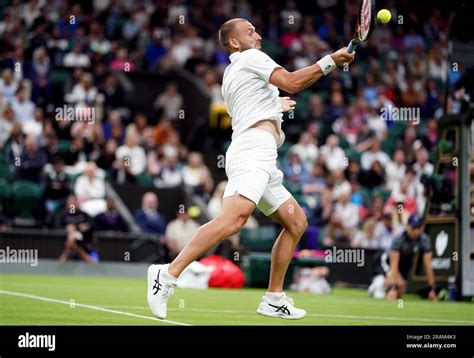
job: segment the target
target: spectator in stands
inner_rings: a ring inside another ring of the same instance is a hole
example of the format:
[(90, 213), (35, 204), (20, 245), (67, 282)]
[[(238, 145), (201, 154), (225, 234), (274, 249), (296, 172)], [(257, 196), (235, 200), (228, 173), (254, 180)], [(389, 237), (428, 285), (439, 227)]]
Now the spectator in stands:
[(45, 200), (45, 204), (46, 208), (49, 213), (54, 213), (59, 207), (63, 207), (66, 201), (66, 199), (70, 194), (72, 184), (69, 178), (65, 172), (65, 167), (64, 162), (61, 158), (57, 157), (54, 161), (53, 167), (46, 172), (44, 196)]
[(136, 177), (145, 171), (146, 165), (146, 155), (144, 149), (139, 144), (139, 134), (135, 131), (129, 131), (125, 140), (125, 144), (117, 148), (115, 155), (116, 157), (115, 167), (119, 170), (118, 174), (118, 181), (121, 182), (125, 181), (134, 182)]
[(42, 148), (38, 148), (38, 144), (36, 139), (32, 136), (28, 136), (25, 141), (25, 146), (21, 155), (19, 158), (19, 161), (15, 161), (17, 164), (18, 175), (20, 179), (27, 180), (39, 183), (43, 169), (43, 168), (47, 163), (47, 156), (45, 152)]
[(334, 193), (336, 200), (335, 206), (328, 225), (327, 235), (323, 242), (324, 246), (345, 245), (350, 245), (356, 230), (359, 223), (358, 207), (349, 201), (351, 191), (350, 184), (346, 182), (345, 185), (340, 185), (338, 189)]
[(316, 226), (322, 228), (326, 227), (330, 220), (332, 214), (334, 210), (334, 206), (332, 194), (330, 190), (324, 190), (321, 194), (320, 200), (317, 204), (308, 221), (311, 226)]
[(384, 211), (389, 211), (393, 213), (395, 220), (401, 222), (399, 223), (405, 224), (410, 214), (416, 214), (417, 208), (416, 197), (412, 196), (408, 191), (409, 179), (405, 178), (401, 182), (398, 190), (392, 192), (385, 205)]
[(308, 123), (309, 122), (315, 121), (323, 123), (328, 120), (330, 119), (326, 112), (324, 103), (319, 95), (314, 94), (309, 97), (308, 107), (309, 105), (309, 111), (307, 119)]
[(128, 58), (128, 53), (127, 49), (122, 47), (117, 50), (115, 59), (110, 63), (110, 70), (115, 71), (122, 71), (129, 72), (134, 71), (136, 66), (135, 65), (134, 61)]
[(439, 133), (438, 122), (434, 119), (429, 119), (426, 125), (426, 129), (423, 136), (422, 141), (423, 139), (423, 145), (430, 151), (432, 151), (436, 147), (439, 140)]
[(14, 79), (12, 70), (8, 68), (5, 68), (2, 73), (2, 77), (0, 80), (0, 93), (4, 98), (7, 104), (11, 103), (19, 86), (19, 85), (18, 81)]
[(116, 158), (115, 154), (117, 149), (117, 144), (114, 139), (110, 139), (105, 142), (104, 147), (100, 152), (100, 156), (97, 158), (96, 162), (98, 167), (106, 171), (107, 178), (115, 180), (116, 176), (116, 168), (114, 168), (114, 163), (116, 162)]
[(80, 82), (74, 86), (71, 92), (65, 95), (65, 101), (72, 103), (79, 105), (86, 103), (95, 103), (98, 93), (98, 89), (94, 86), (93, 77), (91, 73), (85, 73), (81, 75)]
[(210, 70), (206, 72), (204, 79), (204, 83), (207, 89), (209, 94), (211, 97), (212, 104), (223, 105), (224, 103), (224, 99), (223, 99), (221, 87), (218, 82), (216, 76), (215, 72), (211, 70)]
[(177, 256), (191, 238), (195, 233), (199, 227), (199, 223), (192, 219), (189, 214), (191, 210), (184, 211), (178, 210), (177, 214), (177, 218), (169, 222), (166, 228), (166, 238), (168, 242), (168, 248), (170, 249), (170, 253), (173, 257)]
[(375, 228), (376, 222), (375, 218), (370, 217), (366, 218), (362, 225), (362, 229), (357, 230), (351, 243), (352, 247), (357, 247), (367, 249), (380, 249), (380, 244), (377, 239), (375, 232)]
[(429, 59), (428, 64), (428, 72), (430, 77), (436, 80), (444, 82), (446, 81), (446, 79), (448, 64), (443, 55), (443, 51), (433, 51), (433, 56)]
[(165, 54), (166, 54), (167, 50), (163, 43), (164, 38), (166, 33), (161, 29), (157, 28), (153, 32), (151, 42), (146, 46), (145, 51), (145, 55), (144, 60), (145, 64), (148, 69), (154, 69)]
[(358, 133), (361, 129), (360, 121), (355, 114), (355, 106), (348, 106), (346, 112), (333, 123), (332, 128), (335, 133), (341, 137), (346, 139), (352, 146), (356, 144)]
[(104, 179), (98, 176), (96, 162), (88, 162), (82, 175), (78, 177), (75, 183), (74, 188), (75, 195), (77, 196), (78, 201), (81, 210), (85, 212), (92, 217), (94, 217), (106, 210), (105, 191), (105, 184)]
[(378, 220), (375, 226), (375, 233), (376, 241), (380, 244), (380, 248), (386, 251), (389, 249), (395, 236), (399, 234), (403, 230), (403, 226), (398, 223), (393, 221), (391, 212), (388, 211), (383, 214), (382, 218)]
[(178, 120), (179, 112), (183, 107), (183, 98), (179, 92), (176, 84), (171, 83), (166, 86), (165, 90), (162, 94), (158, 95), (153, 104), (153, 108), (158, 111), (162, 112), (164, 116), (172, 121)]
[(340, 171), (345, 169), (346, 165), (346, 157), (345, 153), (343, 149), (339, 147), (339, 138), (335, 135), (329, 135), (326, 140), (326, 144), (321, 147), (320, 153), (321, 159), (329, 170), (330, 171)]
[(300, 136), (298, 143), (289, 148), (292, 153), (296, 153), (303, 164), (308, 171), (310, 171), (314, 162), (318, 159), (318, 148), (315, 141), (311, 136), (310, 132), (304, 131)]
[(285, 177), (289, 182), (295, 185), (299, 184), (302, 178), (306, 178), (308, 176), (307, 171), (307, 167), (303, 164), (301, 159), (297, 152), (295, 152), (290, 149), (290, 153), (287, 160), (282, 169)]
[(168, 118), (164, 117), (163, 116), (157, 125), (156, 125), (154, 129), (154, 133), (155, 145), (160, 146), (165, 145), (163, 144), (169, 143), (168, 142), (172, 135), (176, 134), (176, 130), (172, 127), (171, 122)]
[(70, 167), (70, 171), (75, 171), (74, 167), (82, 167), (82, 163), (87, 161), (88, 157), (84, 143), (84, 139), (82, 137), (78, 137), (72, 139), (70, 146), (62, 153), (62, 157), (66, 165), (66, 166)]
[(25, 91), (23, 87), (19, 87), (16, 92), (11, 104), (13, 110), (15, 114), (16, 121), (22, 124), (23, 130), (31, 123), (34, 119), (35, 104), (31, 101), (27, 99)]
[(397, 147), (403, 150), (405, 155), (405, 163), (413, 163), (415, 160), (414, 151), (415, 147), (415, 143), (417, 139), (417, 130), (415, 126), (407, 126), (403, 134), (402, 138), (398, 140)]
[(208, 203), (207, 208), (209, 214), (211, 219), (213, 219), (218, 216), (221, 210), (222, 206), (223, 196), (227, 182), (228, 181), (222, 181), (217, 185), (211, 198)]
[(194, 193), (201, 195), (208, 195), (211, 191), (213, 187), (213, 180), (210, 173), (209, 169), (204, 165), (202, 154), (197, 152), (191, 152), (188, 157), (188, 161), (183, 170), (183, 174), (184, 184), (189, 187), (193, 189)]
[(98, 263), (98, 257), (93, 244), (92, 220), (89, 215), (88, 215), (79, 208), (79, 204), (75, 195), (70, 195), (67, 200), (66, 206), (63, 212), (59, 217), (59, 226), (66, 229), (67, 235), (65, 245), (59, 260), (62, 262), (66, 262), (72, 255), (77, 254), (81, 259), (94, 264)]
[(129, 132), (135, 132), (139, 140), (139, 145), (146, 150), (151, 149), (155, 146), (154, 144), (153, 131), (152, 127), (148, 125), (148, 120), (147, 116), (141, 113), (134, 116), (133, 122), (129, 124), (126, 128), (125, 133), (127, 137)]
[(159, 173), (154, 182), (156, 187), (176, 187), (182, 185), (183, 181), (183, 177), (182, 168), (179, 162), (177, 150), (175, 153), (165, 154), (163, 165)]
[(373, 189), (383, 184), (385, 179), (385, 173), (384, 169), (379, 161), (376, 160), (371, 163), (369, 170), (362, 170), (359, 174), (358, 180), (366, 187), (370, 189)]
[(413, 166), (413, 168), (416, 173), (417, 180), (419, 180), (422, 175), (424, 174), (429, 175), (433, 174), (434, 169), (434, 165), (430, 163), (429, 162), (429, 154), (426, 148), (422, 147), (416, 153), (416, 161)]
[[(416, 199), (417, 213), (423, 213), (426, 202), (425, 193), (425, 189), (417, 177), (414, 169), (411, 166), (406, 169), (405, 177), (403, 179), (406, 183), (406, 192), (409, 197), (413, 197)], [(392, 195), (397, 196), (401, 191), (401, 187), (402, 181), (395, 184), (392, 190)]]
[(372, 146), (375, 135), (375, 132), (369, 127), (369, 123), (367, 119), (366, 118), (362, 118), (360, 127), (357, 132), (356, 136), (355, 145), (355, 149), (359, 152), (364, 152), (366, 151)]
[(158, 212), (158, 207), (159, 203), (158, 198), (156, 194), (152, 192), (148, 192), (143, 195), (142, 200), (142, 207), (135, 214), (135, 221), (140, 228), (143, 232), (153, 234), (164, 235), (166, 225), (164, 217)]
[(305, 176), (303, 174), (300, 181), (302, 192), (305, 196), (306, 202), (310, 203), (307, 201), (312, 199), (317, 203), (320, 199), (321, 193), (327, 189), (327, 181), (325, 177), (324, 168), (322, 164), (315, 162), (312, 168), (310, 173)]
[(52, 92), (52, 87), (50, 79), (50, 76), (52, 68), (50, 60), (45, 47), (39, 47), (33, 52), (32, 73), (33, 88), (32, 91), (32, 99), (38, 104), (43, 105), (46, 101), (50, 100)]
[(5, 148), (6, 157), (10, 163), (14, 163), (18, 161), (24, 150), (24, 136), (22, 132), (22, 128), (20, 123), (15, 123), (12, 128), (10, 140), (6, 143)]
[(362, 187), (358, 180), (354, 179), (353, 179), (349, 181), (349, 182), (351, 186), (351, 191), (350, 202), (356, 205), (359, 209), (359, 216), (361, 216), (361, 211), (365, 210), (364, 203), (364, 197), (361, 188)]
[(66, 67), (76, 67), (89, 68), (90, 66), (90, 59), (88, 55), (82, 52), (81, 44), (76, 42), (73, 46), (72, 51), (66, 54), (63, 61), (63, 65)]
[(115, 139), (118, 144), (121, 144), (123, 141), (123, 136), (124, 134), (122, 122), (121, 115), (119, 110), (112, 110), (109, 114), (106, 121), (103, 125), (103, 129), (104, 139), (107, 140), (111, 139)]
[(361, 157), (361, 165), (363, 170), (369, 170), (374, 162), (378, 161), (383, 168), (385, 169), (388, 164), (391, 161), (389, 156), (384, 152), (380, 150), (380, 143), (378, 139), (374, 139), (371, 146), (369, 151), (364, 152)]
[(344, 175), (346, 180), (350, 182), (356, 180), (354, 181), (358, 181), (362, 183), (362, 181), (360, 181), (360, 174), (361, 170), (360, 169), (360, 165), (358, 160), (354, 158), (349, 158), (349, 160), (348, 165), (344, 171)]
[(104, 31), (102, 30), (101, 29), (97, 36), (94, 36), (94, 37), (90, 43), (90, 47), (91, 51), (104, 56), (108, 54), (110, 52), (111, 48), (111, 44), (108, 40), (104, 35)]
[(327, 112), (330, 118), (335, 119), (340, 117), (344, 114), (345, 110), (344, 96), (343, 95), (340, 91), (334, 91), (330, 96), (330, 104), (329, 104)]
[(127, 226), (125, 222), (122, 218), (120, 214), (116, 209), (114, 200), (111, 198), (107, 198), (106, 203), (107, 207), (106, 211), (97, 215), (94, 219), (94, 229), (97, 231), (107, 231), (112, 232), (116, 231), (127, 232)]
[(104, 102), (106, 109), (119, 108), (124, 105), (124, 92), (118, 83), (116, 76), (112, 74), (107, 75), (103, 84), (100, 89), (100, 93), (104, 96)]
[(43, 128), (44, 122), (44, 113), (42, 108), (41, 107), (37, 107), (34, 109), (33, 120), (23, 124), (22, 127), (23, 133), (28, 136), (28, 135), (32, 135), (33, 136), (39, 141), (43, 141), (43, 136), (44, 132)]
[(0, 117), (0, 150), (4, 149), (6, 144), (10, 138), (12, 133), (15, 117), (15, 115), (13, 110), (10, 106), (7, 106), (3, 107), (3, 112), (1, 116)]
[(398, 149), (393, 152), (393, 161), (387, 164), (386, 171), (386, 177), (387, 189), (392, 190), (394, 186), (401, 182), (404, 177), (406, 172), (405, 157), (404, 150)]

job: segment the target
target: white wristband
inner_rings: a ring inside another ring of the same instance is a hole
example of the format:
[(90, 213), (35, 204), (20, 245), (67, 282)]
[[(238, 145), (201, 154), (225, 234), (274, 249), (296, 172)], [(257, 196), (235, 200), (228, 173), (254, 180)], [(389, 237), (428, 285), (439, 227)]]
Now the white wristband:
[(324, 75), (326, 75), (328, 74), (336, 68), (337, 66), (334, 61), (331, 57), (330, 55), (327, 55), (318, 61), (317, 62), (317, 63), (320, 67)]

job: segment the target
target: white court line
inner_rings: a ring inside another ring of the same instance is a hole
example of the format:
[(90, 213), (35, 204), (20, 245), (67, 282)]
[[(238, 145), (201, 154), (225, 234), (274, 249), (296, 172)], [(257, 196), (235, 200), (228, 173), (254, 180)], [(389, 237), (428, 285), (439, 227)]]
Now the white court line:
[[(146, 319), (155, 321), (168, 323), (178, 325), (186, 326), (190, 326), (190, 324), (167, 320), (161, 320), (157, 318), (148, 316), (139, 315), (127, 312), (119, 311), (105, 308), (101, 307), (83, 304), (78, 303), (74, 303), (74, 306), (110, 313), (138, 318)], [(33, 299), (48, 302), (63, 304), (71, 306), (71, 302), (62, 300), (55, 299), (34, 295), (17, 292), (11, 291), (0, 290), (0, 294), (2, 294), (20, 297)]]
[[(380, 320), (403, 321), (418, 321), (430, 323), (467, 323), (474, 324), (474, 320), (470, 321), (464, 320), (449, 320), (441, 319), (419, 318), (415, 317), (413, 318), (395, 317), (373, 316), (340, 315), (334, 314), (308, 314), (307, 316), (315, 317), (336, 318), (346, 319), (367, 320)], [(252, 311), (223, 310), (198, 309), (176, 308), (168, 308), (168, 311), (184, 311), (200, 313), (212, 313), (235, 314), (252, 314), (256, 312)], [(149, 309), (143, 306), (107, 306), (105, 307), (114, 308), (132, 309), (139, 310)]]

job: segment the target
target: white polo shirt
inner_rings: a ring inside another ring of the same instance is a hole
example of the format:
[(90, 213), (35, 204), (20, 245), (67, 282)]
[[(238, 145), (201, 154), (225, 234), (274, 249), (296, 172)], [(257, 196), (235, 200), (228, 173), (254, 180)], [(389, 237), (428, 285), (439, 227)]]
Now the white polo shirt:
[(282, 118), (281, 105), (279, 101), (279, 91), (277, 87), (269, 83), (269, 79), (274, 69), (281, 67), (266, 54), (260, 50), (254, 49), (249, 49), (242, 52), (238, 52), (232, 53), (229, 57), (231, 62), (225, 70), (223, 78), (222, 92), (229, 115), (232, 118), (233, 140), (239, 136), (244, 131), (260, 120), (268, 119), (276, 121), (280, 136), (276, 147), (280, 147), (284, 143), (285, 136), (281, 129)]

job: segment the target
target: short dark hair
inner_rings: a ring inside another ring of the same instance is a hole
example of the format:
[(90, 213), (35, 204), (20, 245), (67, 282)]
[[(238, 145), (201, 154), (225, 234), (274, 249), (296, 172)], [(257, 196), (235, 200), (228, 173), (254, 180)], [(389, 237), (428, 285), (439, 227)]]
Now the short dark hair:
[(219, 41), (222, 47), (223, 47), (227, 50), (229, 50), (228, 43), (230, 37), (234, 29), (236, 23), (245, 21), (249, 21), (243, 18), (234, 18), (227, 21), (223, 24), (221, 26), (218, 33), (219, 37)]

